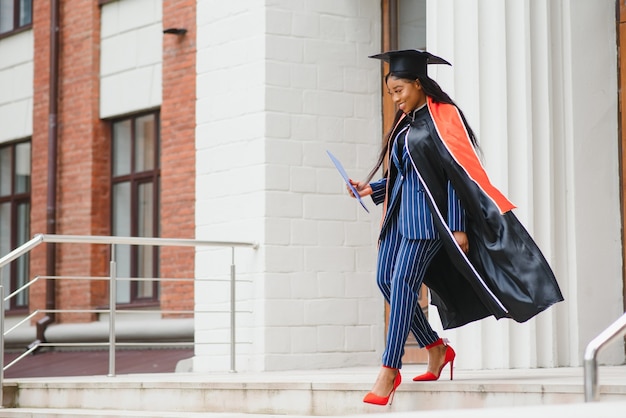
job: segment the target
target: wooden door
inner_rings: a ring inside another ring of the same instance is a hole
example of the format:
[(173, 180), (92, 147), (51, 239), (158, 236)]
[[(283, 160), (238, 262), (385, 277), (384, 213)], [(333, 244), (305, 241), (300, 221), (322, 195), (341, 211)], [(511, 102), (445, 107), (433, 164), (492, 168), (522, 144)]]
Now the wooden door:
[[(398, 22), (399, 4), (399, 0), (382, 0), (382, 39), (383, 51), (398, 49), (398, 35), (399, 27)], [(395, 115), (396, 109), (387, 90), (382, 77), (381, 78), (382, 103), (383, 117), (383, 130), (381, 137), (390, 129)], [(403, 359), (403, 364), (418, 363), (426, 363), (428, 358), (427, 353), (425, 349), (420, 349), (414, 337), (410, 334), (405, 347), (405, 353)], [(419, 300), (420, 308), (428, 315), (428, 294), (426, 286), (422, 286)], [(385, 305), (386, 325), (387, 328), (389, 316), (389, 306)], [(383, 66), (383, 74), (387, 74), (388, 68), (386, 62)]]
[[(625, 200), (626, 192), (626, 128), (626, 113), (624, 110), (624, 104), (626, 101), (626, 54), (621, 53), (622, 47), (626, 46), (626, 0), (619, 0), (619, 17), (618, 44), (621, 47), (618, 49), (619, 75), (618, 79), (620, 126), (619, 125), (620, 145), (620, 154), (621, 176), (620, 182), (622, 189), (622, 225), (626, 220), (626, 204)], [(624, 285), (622, 289), (624, 296), (624, 309), (626, 312), (626, 238), (622, 229), (622, 263), (623, 267), (622, 278)]]

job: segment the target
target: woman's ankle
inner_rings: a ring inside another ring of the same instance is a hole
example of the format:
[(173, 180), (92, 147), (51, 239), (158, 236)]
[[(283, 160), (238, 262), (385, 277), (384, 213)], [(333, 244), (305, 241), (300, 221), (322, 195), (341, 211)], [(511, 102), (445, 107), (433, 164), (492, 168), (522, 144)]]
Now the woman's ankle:
[(442, 345), (444, 345), (444, 341), (441, 337), (434, 342), (425, 346), (425, 348), (429, 350), (432, 348)]

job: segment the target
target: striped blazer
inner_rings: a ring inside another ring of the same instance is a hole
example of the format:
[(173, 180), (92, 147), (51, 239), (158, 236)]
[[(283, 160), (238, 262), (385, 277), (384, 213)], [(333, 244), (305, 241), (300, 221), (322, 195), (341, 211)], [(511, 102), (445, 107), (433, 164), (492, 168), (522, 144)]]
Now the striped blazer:
[[(434, 223), (424, 187), (412, 165), (407, 146), (397, 147), (398, 138), (406, 134), (407, 126), (396, 135), (392, 149), (389, 165), (389, 178), (383, 178), (370, 184), (373, 192), (371, 196), (375, 204), (383, 203), (388, 192), (387, 183), (392, 183), (381, 233), (382, 236), (391, 218), (396, 210), (399, 230), (402, 236), (409, 239), (439, 239), (439, 234)], [(464, 211), (454, 189), (448, 180), (448, 226), (451, 231), (465, 231), (465, 220)]]

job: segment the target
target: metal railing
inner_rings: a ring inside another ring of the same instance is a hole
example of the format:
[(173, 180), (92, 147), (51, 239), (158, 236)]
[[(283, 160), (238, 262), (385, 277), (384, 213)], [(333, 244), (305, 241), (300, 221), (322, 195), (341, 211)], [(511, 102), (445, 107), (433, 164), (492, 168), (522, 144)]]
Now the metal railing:
[(626, 313), (625, 313), (589, 343), (585, 349), (584, 358), (584, 388), (585, 402), (599, 401), (598, 374), (597, 355), (600, 350), (608, 344), (626, 334)]
[[(230, 372), (236, 372), (235, 358), (236, 352), (236, 297), (235, 292), (236, 286), (235, 247), (258, 248), (258, 244), (251, 242), (217, 241), (210, 241), (187, 239), (108, 236), (88, 236), (37, 234), (30, 240), (0, 259), (0, 335), (2, 339), (0, 343), (0, 408), (2, 407), (3, 397), (2, 389), (4, 380), (4, 371), (32, 352), (41, 347), (50, 346), (109, 346), (109, 371), (108, 376), (115, 376), (115, 354), (116, 346), (127, 345), (141, 345), (141, 343), (116, 343), (116, 314), (124, 312), (138, 312), (134, 310), (124, 310), (116, 309), (117, 280), (154, 280), (162, 282), (170, 280), (183, 281), (198, 281), (198, 279), (138, 278), (117, 278), (116, 245), (127, 245), (169, 247), (212, 247), (231, 248), (230, 283), (230, 304), (229, 308), (230, 320)], [(2, 268), (37, 247), (43, 243), (101, 244), (110, 245), (110, 267), (109, 276), (95, 277), (80, 277), (38, 276), (10, 294), (5, 297), (5, 290), (2, 285)], [(39, 342), (30, 346), (28, 350), (20, 355), (7, 365), (4, 364), (5, 344), (6, 336), (22, 324), (27, 323), (36, 316), (43, 313), (109, 313), (109, 331), (108, 342), (98, 343), (72, 343), (68, 344)], [(17, 295), (27, 291), (33, 284), (40, 280), (62, 279), (95, 280), (109, 280), (109, 309), (38, 310), (34, 311), (11, 328), (5, 332), (5, 303)], [(165, 314), (193, 313), (196, 311), (166, 311), (162, 310), (152, 311), (142, 310), (141, 313), (154, 312)], [(177, 343), (168, 342), (167, 345), (174, 345)], [(183, 343), (188, 346), (194, 343)]]

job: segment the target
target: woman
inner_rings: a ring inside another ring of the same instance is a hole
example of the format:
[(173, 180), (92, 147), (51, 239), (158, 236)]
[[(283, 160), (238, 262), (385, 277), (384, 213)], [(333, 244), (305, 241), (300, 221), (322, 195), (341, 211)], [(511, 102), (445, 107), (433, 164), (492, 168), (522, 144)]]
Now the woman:
[[(443, 368), (449, 363), (451, 380), (456, 353), (431, 327), (418, 304), (418, 292), (423, 282), (430, 288), (432, 304), (437, 305), (444, 328), (452, 328), (492, 315), (498, 318), (509, 317), (522, 322), (563, 299), (551, 269), (536, 245), (511, 211), (514, 207), (489, 181), (476, 153), (476, 139), (462, 112), (436, 82), (427, 76), (427, 64), (451, 64), (425, 51), (405, 50), (379, 54), (371, 57), (389, 62), (390, 71), (385, 77), (387, 89), (398, 109), (393, 127), (388, 134), (377, 163), (365, 182), (350, 181), (361, 197), (370, 195), (376, 204), (383, 203), (384, 212), (379, 241), (377, 283), (390, 308), (389, 325), (381, 369), (372, 391), (365, 396), (364, 402), (386, 405), (401, 382), (400, 367), (409, 330), (413, 333), (419, 345), (428, 348), (428, 372), (415, 377), (414, 381), (430, 381), (439, 379)], [(388, 167), (382, 179), (369, 182), (385, 160)]]

